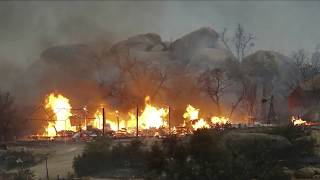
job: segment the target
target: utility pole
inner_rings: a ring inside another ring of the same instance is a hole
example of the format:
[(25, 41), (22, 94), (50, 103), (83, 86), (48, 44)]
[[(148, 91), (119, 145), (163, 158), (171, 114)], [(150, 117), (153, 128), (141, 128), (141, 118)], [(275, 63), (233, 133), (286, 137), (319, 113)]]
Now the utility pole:
[(136, 137), (140, 136), (139, 135), (139, 109), (137, 106), (136, 111)]
[(105, 111), (103, 107), (102, 109), (103, 123), (103, 137), (105, 134)]
[(48, 157), (46, 155), (45, 159), (46, 173), (46, 179), (49, 180), (49, 175), (48, 170), (47, 161)]

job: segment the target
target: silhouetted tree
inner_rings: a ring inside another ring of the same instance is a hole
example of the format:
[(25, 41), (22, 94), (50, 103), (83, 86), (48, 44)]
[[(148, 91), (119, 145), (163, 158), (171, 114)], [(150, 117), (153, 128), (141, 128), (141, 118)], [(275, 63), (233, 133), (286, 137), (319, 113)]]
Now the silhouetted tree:
[(213, 69), (209, 69), (200, 75), (198, 83), (199, 83), (200, 87), (203, 91), (207, 93), (207, 94), (216, 106), (218, 115), (221, 115), (221, 98), (225, 93), (226, 89), (231, 85), (230, 79), (227, 75), (225, 71), (222, 69), (217, 68)]
[(0, 135), (2, 140), (6, 140), (11, 138), (21, 125), (21, 122), (17, 115), (16, 109), (14, 104), (14, 100), (12, 96), (8, 93), (1, 93), (0, 91)]
[(318, 73), (319, 73), (320, 68), (318, 68), (316, 64), (311, 63), (311, 59), (309, 54), (306, 50), (302, 49), (300, 49), (298, 50), (293, 52), (291, 56), (301, 75), (301, 80), (303, 81), (307, 80), (311, 78)]
[(225, 27), (222, 33), (220, 34), (220, 38), (224, 43), (230, 52), (240, 61), (242, 61), (243, 57), (247, 55), (247, 54), (251, 49), (255, 45), (254, 42), (256, 38), (253, 33), (249, 33), (245, 31), (244, 27), (239, 23), (236, 28), (233, 35), (230, 40), (227, 36), (227, 30)]
[(149, 95), (151, 99), (157, 96), (159, 92), (164, 85), (167, 79), (167, 73), (166, 68), (162, 68), (145, 61), (139, 60), (131, 55), (129, 47), (125, 52), (120, 52), (112, 51), (114, 59), (114, 63), (119, 70), (119, 74), (118, 78), (112, 85), (112, 91), (113, 95), (116, 95), (121, 98), (128, 99), (132, 99), (136, 98), (138, 102), (142, 101), (145, 97), (145, 96)]

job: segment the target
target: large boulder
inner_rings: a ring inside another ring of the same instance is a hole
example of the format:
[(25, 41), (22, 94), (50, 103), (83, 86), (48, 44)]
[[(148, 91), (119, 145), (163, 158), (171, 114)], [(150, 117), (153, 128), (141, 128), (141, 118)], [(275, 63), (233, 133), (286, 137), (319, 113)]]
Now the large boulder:
[(224, 44), (219, 40), (219, 36), (217, 32), (212, 29), (208, 27), (203, 27), (184, 36), (172, 43), (171, 48), (172, 54), (175, 59), (179, 59), (188, 63), (197, 52), (202, 49), (207, 48), (222, 50), (226, 50), (226, 48)]
[(292, 59), (277, 52), (271, 51), (266, 51), (260, 50), (245, 57), (241, 63), (241, 66), (244, 73), (249, 76), (257, 79), (263, 82), (271, 81), (276, 80), (288, 83), (296, 82), (296, 78), (295, 80), (294, 77), (299, 77), (299, 71), (297, 67)]
[(217, 68), (229, 70), (231, 69), (231, 64), (237, 64), (238, 62), (234, 59), (230, 55), (227, 51), (217, 49), (209, 48), (202, 48), (204, 49), (199, 49), (197, 53), (194, 54), (187, 66), (188, 71), (192, 72), (193, 73), (200, 73), (208, 69), (212, 69)]
[(295, 172), (295, 176), (299, 178), (313, 178), (313, 177), (316, 173), (315, 169), (312, 167), (306, 167), (299, 169)]
[(277, 52), (271, 51), (264, 51), (260, 50), (244, 58), (241, 64), (241, 69), (244, 75), (247, 77), (256, 85), (257, 91), (256, 99), (261, 105), (260, 110), (265, 112), (259, 112), (261, 117), (257, 118), (261, 120), (266, 120), (267, 113), (266, 112), (268, 103), (260, 103), (262, 99), (270, 99), (273, 95), (274, 108), (276, 116), (273, 123), (285, 123), (278, 120), (288, 120), (288, 107), (287, 109), (288, 100), (287, 98), (291, 92), (293, 87), (298, 83), (299, 75), (299, 71), (295, 65), (293, 60), (288, 57), (281, 54)]
[(124, 50), (128, 48), (132, 50), (145, 51), (152, 51), (150, 50), (159, 51), (160, 49), (164, 50), (166, 45), (162, 42), (161, 38), (158, 34), (152, 33), (148, 33), (146, 34), (142, 34), (131, 37), (126, 40), (121, 41), (112, 46), (112, 48), (111, 49), (119, 51), (120, 50)]

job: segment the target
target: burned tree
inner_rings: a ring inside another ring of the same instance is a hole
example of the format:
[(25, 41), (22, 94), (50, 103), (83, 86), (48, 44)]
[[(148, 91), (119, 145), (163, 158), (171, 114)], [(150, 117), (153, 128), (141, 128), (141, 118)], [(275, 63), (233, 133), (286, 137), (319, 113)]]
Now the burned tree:
[(238, 25), (234, 32), (233, 36), (229, 39), (227, 36), (227, 30), (225, 27), (222, 33), (220, 34), (220, 38), (230, 52), (240, 61), (242, 61), (243, 57), (247, 55), (250, 50), (255, 46), (254, 42), (256, 38), (253, 33), (249, 33), (245, 31), (245, 30), (241, 24), (238, 24)]
[(133, 99), (134, 103), (141, 103), (146, 96), (150, 96), (151, 99), (155, 98), (163, 87), (167, 79), (167, 73), (166, 68), (162, 68), (153, 64), (149, 62), (140, 60), (132, 56), (129, 48), (126, 48), (125, 52), (119, 53), (121, 52), (112, 51), (114, 63), (118, 70), (118, 76), (116, 80), (110, 85), (111, 89), (110, 93), (115, 96), (119, 97), (121, 99)]
[(305, 50), (304, 49), (300, 49), (298, 50), (293, 52), (291, 56), (293, 60), (301, 75), (301, 80), (303, 81), (307, 80), (311, 78), (316, 74), (318, 73), (320, 69), (314, 64), (310, 62), (310, 57), (309, 53)]
[(231, 85), (230, 79), (227, 75), (224, 69), (216, 68), (214, 69), (209, 69), (200, 75), (198, 82), (202, 90), (205, 91), (215, 105), (217, 109), (217, 114), (221, 116), (221, 98), (225, 93), (226, 89)]

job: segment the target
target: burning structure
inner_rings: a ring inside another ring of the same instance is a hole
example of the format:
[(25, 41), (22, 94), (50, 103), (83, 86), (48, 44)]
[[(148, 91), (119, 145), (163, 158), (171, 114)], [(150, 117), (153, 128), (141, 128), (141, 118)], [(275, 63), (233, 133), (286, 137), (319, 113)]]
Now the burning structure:
[[(87, 108), (82, 108), (86, 116), (82, 116), (77, 113), (73, 113), (71, 103), (73, 102), (61, 94), (50, 93), (45, 100), (45, 108), (53, 113), (50, 117), (48, 124), (44, 127), (45, 131), (44, 136), (52, 137), (61, 136), (66, 136), (66, 132), (84, 131), (93, 128), (99, 130), (103, 130), (117, 132), (122, 131), (132, 135), (141, 135), (154, 136), (159, 134), (160, 131), (163, 134), (176, 133), (176, 126), (171, 131), (169, 115), (170, 111), (168, 106), (160, 108), (157, 107), (152, 104), (149, 95), (145, 99), (145, 104), (141, 111), (141, 113), (137, 107), (135, 115), (130, 111), (126, 113), (120, 113), (116, 110), (112, 110), (104, 117), (104, 110), (97, 109), (92, 113), (88, 112)], [(205, 128), (210, 128), (219, 125), (230, 123), (228, 118), (215, 116), (207, 118), (199, 118), (199, 112), (200, 110), (194, 107), (189, 104), (186, 108), (186, 112), (183, 114), (184, 122), (180, 127), (188, 129), (190, 134), (195, 130)], [(94, 115), (91, 119), (90, 115)]]

